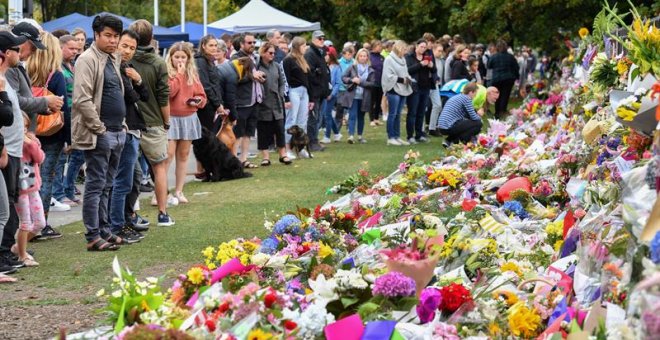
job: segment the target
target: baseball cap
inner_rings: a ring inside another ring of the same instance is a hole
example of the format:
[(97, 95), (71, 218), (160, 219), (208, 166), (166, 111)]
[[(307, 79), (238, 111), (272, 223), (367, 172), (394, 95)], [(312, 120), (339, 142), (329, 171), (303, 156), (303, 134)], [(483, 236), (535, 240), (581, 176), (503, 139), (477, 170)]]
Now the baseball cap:
[(317, 39), (315, 38), (325, 37), (325, 35), (323, 31), (317, 30), (312, 33), (312, 38)]
[(36, 48), (41, 49), (45, 49), (45, 47), (41, 41), (41, 39), (38, 28), (28, 22), (21, 22), (14, 26), (12, 31), (15, 35), (24, 37), (31, 41)]
[(0, 31), (0, 51), (5, 52), (10, 48), (18, 46), (24, 43), (28, 39), (23, 36), (16, 36), (8, 31)]
[(324, 44), (326, 47), (333, 46), (333, 42), (329, 40), (325, 40), (324, 43)]

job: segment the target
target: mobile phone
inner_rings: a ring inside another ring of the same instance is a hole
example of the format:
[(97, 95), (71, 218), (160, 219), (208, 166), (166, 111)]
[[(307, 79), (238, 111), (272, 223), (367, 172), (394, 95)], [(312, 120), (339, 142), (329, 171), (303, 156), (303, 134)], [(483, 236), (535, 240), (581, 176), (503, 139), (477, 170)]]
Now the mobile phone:
[(199, 105), (197, 104), (201, 103), (201, 98), (189, 98), (186, 102), (187, 105), (194, 106)]

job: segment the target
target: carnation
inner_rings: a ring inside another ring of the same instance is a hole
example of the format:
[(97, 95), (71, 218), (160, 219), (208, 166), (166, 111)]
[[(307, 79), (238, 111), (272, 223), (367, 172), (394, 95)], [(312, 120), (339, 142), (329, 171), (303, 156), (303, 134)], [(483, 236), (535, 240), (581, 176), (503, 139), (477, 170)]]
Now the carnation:
[(470, 291), (461, 284), (452, 283), (447, 286), (441, 288), (441, 292), (442, 298), (439, 309), (443, 312), (450, 313), (454, 312), (465, 303), (472, 301), (472, 297)]
[(414, 296), (416, 289), (416, 284), (413, 279), (399, 272), (389, 272), (377, 278), (376, 279), (372, 289), (372, 295), (381, 295), (389, 298)]

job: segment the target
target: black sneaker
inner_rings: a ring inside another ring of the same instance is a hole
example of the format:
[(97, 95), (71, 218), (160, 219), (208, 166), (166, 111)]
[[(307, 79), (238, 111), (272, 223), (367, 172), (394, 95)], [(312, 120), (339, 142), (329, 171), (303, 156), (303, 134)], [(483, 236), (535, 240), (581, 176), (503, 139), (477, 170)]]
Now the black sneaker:
[(135, 236), (140, 240), (144, 239), (145, 237), (144, 233), (143, 235), (139, 230), (137, 230), (135, 226), (131, 225), (128, 225), (124, 228), (128, 230)]
[(22, 261), (18, 260), (16, 256), (10, 252), (8, 253), (4, 253), (0, 255), (0, 265), (3, 266), (7, 266), (15, 268), (19, 268), (24, 267), (24, 263)]
[(121, 243), (124, 244), (131, 244), (136, 243), (140, 241), (140, 238), (136, 235), (134, 234), (133, 230), (125, 227), (114, 235), (121, 238), (123, 242)]
[(157, 225), (167, 227), (175, 225), (175, 221), (166, 213), (164, 213), (160, 212), (158, 216), (158, 221)]
[(140, 192), (144, 193), (153, 192), (154, 188), (154, 187), (151, 183), (147, 182), (145, 183), (141, 183), (139, 188)]
[(46, 225), (42, 230), (39, 239), (42, 240), (54, 239), (62, 237), (62, 234), (53, 229), (51, 225)]
[(0, 264), (0, 274), (6, 274), (4, 275), (12, 274), (17, 272), (17, 269), (14, 267), (2, 264)]

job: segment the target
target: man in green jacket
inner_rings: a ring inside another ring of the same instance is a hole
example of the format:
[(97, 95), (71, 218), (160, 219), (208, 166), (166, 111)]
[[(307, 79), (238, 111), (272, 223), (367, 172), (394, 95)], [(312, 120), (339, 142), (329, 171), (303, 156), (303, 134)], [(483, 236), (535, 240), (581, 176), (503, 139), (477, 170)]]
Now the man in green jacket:
[(138, 106), (145, 120), (147, 130), (143, 131), (140, 143), (143, 153), (152, 168), (154, 174), (155, 194), (159, 210), (157, 226), (173, 226), (176, 222), (167, 214), (168, 192), (167, 183), (168, 133), (170, 118), (168, 73), (165, 61), (157, 55), (155, 48), (151, 45), (153, 34), (153, 27), (147, 20), (141, 19), (131, 24), (129, 28), (137, 33), (139, 37), (138, 45), (136, 53), (132, 60), (131, 64), (141, 76), (142, 80), (149, 92), (149, 101), (138, 101)]

